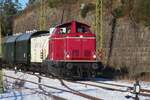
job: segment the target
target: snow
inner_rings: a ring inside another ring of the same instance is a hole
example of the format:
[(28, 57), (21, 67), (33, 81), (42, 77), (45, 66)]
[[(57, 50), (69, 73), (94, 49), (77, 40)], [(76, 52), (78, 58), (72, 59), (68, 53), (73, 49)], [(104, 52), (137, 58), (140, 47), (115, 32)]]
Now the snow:
[[(95, 81), (99, 82), (108, 83), (114, 84), (123, 85), (130, 87), (133, 87), (133, 84), (136, 82), (128, 82), (124, 80), (117, 80), (115, 81), (107, 79), (99, 78), (98, 77)], [(140, 84), (142, 89), (146, 89), (150, 90), (150, 82), (148, 82), (140, 81)]]
[[(8, 82), (5, 82), (6, 92), (2, 94), (0, 94), (0, 99), (3, 100), (33, 100), (31, 99), (38, 100), (54, 100), (52, 96), (48, 95), (44, 95), (47, 94), (49, 94), (61, 97), (68, 100), (86, 100), (88, 99), (77, 95), (60, 90), (53, 89), (42, 86), (41, 85), (42, 89), (37, 85), (32, 83), (26, 82), (23, 85), (23, 87), (17, 87), (13, 84), (16, 80), (9, 78), (4, 77), (3, 79)], [(121, 92), (108, 90), (96, 87), (74, 83), (66, 81), (63, 81), (68, 87), (75, 90), (88, 95), (102, 99), (107, 100), (133, 100), (134, 94), (131, 94), (127, 92)], [(3, 70), (3, 71), (5, 75), (21, 79), (23, 79), (34, 82), (38, 83), (38, 77), (34, 75), (31, 75), (20, 72), (16, 73), (13, 71), (7, 70)], [(41, 76), (42, 80), (41, 79), (41, 83), (46, 85), (51, 86), (70, 91), (72, 91), (62, 85), (60, 81), (57, 79), (48, 78), (44, 77)], [(117, 81), (101, 79), (98, 79), (97, 82), (103, 82), (107, 83), (120, 84), (129, 86), (133, 86), (133, 83), (128, 82), (124, 81)], [(146, 89), (150, 89), (150, 83), (148, 82), (140, 82), (141, 86)], [(150, 97), (139, 96), (140, 100), (150, 100)], [(81, 82), (92, 84), (100, 85), (100, 84), (89, 81), (83, 81)], [(129, 95), (131, 96), (131, 98), (127, 98), (124, 96)], [(126, 88), (122, 88), (121, 89), (125, 90), (126, 90)], [(116, 88), (120, 89), (121, 88), (115, 87), (112, 88)], [(110, 87), (112, 87), (111, 85)], [(30, 89), (27, 89), (28, 88)]]

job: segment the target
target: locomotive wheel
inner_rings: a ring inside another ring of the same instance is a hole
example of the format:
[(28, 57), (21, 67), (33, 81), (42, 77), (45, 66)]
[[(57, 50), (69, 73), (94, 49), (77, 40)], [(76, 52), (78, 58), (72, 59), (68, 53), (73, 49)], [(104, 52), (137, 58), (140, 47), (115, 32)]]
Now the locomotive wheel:
[(70, 70), (73, 69), (73, 64), (71, 63), (67, 63), (66, 66), (66, 68)]
[(96, 70), (99, 68), (98, 64), (97, 63), (93, 63), (92, 66), (93, 69)]
[(65, 65), (60, 68), (61, 70), (61, 71), (60, 75), (65, 78), (67, 78), (67, 79), (72, 77), (74, 75), (72, 74), (73, 72), (72, 73), (73, 65), (72, 63), (65, 63), (67, 64), (63, 64)]

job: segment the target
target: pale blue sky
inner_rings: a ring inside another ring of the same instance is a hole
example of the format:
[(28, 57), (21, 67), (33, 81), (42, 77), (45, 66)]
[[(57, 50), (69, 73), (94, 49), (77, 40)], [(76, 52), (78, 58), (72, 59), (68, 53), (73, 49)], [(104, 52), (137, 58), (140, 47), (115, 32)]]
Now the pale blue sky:
[(25, 7), (28, 2), (28, 0), (19, 0), (20, 4), (21, 2), (22, 8), (26, 8)]
[[(28, 0), (18, 0), (22, 7), (23, 10), (25, 8), (27, 3), (28, 3)], [(12, 0), (14, 1), (16, 0)]]

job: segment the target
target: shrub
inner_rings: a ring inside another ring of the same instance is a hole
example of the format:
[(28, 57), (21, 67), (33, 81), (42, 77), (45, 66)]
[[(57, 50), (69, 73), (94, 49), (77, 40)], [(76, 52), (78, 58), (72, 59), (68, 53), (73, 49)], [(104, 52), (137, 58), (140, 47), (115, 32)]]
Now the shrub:
[(77, 2), (79, 0), (48, 0), (49, 6), (49, 7), (54, 8), (58, 8), (56, 7), (63, 6), (65, 4), (72, 4)]
[(136, 0), (136, 4), (133, 13), (134, 11), (134, 16), (138, 22), (145, 22), (143, 23), (147, 26), (150, 26), (150, 5), (149, 7), (150, 3), (150, 0)]
[(114, 16), (117, 18), (123, 17), (124, 15), (124, 11), (123, 6), (121, 6), (117, 8), (114, 10)]
[(86, 17), (88, 12), (96, 9), (94, 8), (96, 7), (95, 4), (89, 3), (90, 4), (86, 4), (81, 10), (81, 15), (84, 19)]

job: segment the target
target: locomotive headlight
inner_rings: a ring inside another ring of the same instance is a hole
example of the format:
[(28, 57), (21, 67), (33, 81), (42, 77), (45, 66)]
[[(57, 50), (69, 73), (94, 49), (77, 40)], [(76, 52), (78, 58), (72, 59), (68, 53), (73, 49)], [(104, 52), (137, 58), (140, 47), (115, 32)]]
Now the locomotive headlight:
[(94, 53), (93, 58), (96, 59), (96, 55)]
[(64, 53), (66, 58), (69, 59), (70, 57), (70, 53), (66, 51)]
[(70, 55), (68, 54), (65, 56), (68, 58), (70, 58)]
[(80, 35), (80, 38), (83, 38), (83, 35)]

